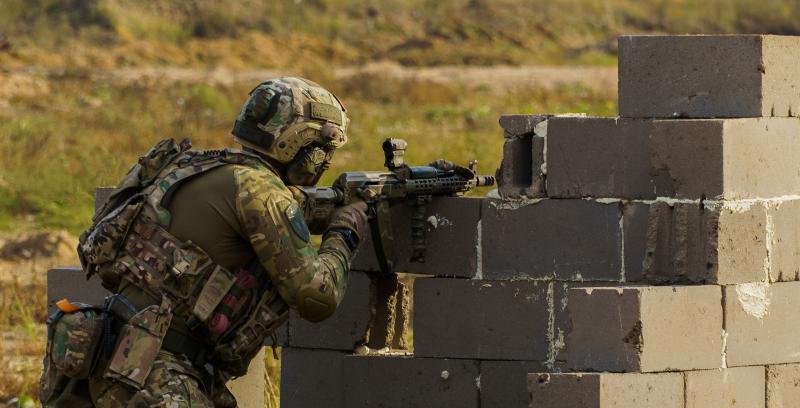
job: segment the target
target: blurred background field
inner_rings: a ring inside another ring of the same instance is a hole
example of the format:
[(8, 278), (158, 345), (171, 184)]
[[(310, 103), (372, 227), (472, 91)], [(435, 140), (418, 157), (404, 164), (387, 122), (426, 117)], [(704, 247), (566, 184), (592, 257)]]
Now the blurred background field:
[(383, 162), (379, 144), (385, 137), (402, 137), (410, 142), (409, 161), (422, 164), (441, 157), (464, 163), (476, 157), (483, 172), (493, 173), (501, 157), (502, 133), (496, 121), (501, 113), (584, 112), (594, 115), (616, 115), (616, 36), (623, 34), (652, 33), (800, 33), (800, 0), (597, 0), (274, 0), (270, 1), (154, 0), (0, 0), (0, 333), (0, 403), (19, 404), (17, 397), (35, 394), (46, 309), (43, 282), (48, 266), (78, 263), (73, 252), (77, 234), (88, 225), (92, 214), (94, 186), (114, 184), (140, 154), (162, 137), (190, 137), (198, 148), (231, 146), (231, 123), (248, 91), (261, 80), (278, 75), (304, 75), (337, 92), (351, 113), (350, 143), (335, 156), (335, 165), (322, 182), (329, 183), (341, 170), (378, 169)]

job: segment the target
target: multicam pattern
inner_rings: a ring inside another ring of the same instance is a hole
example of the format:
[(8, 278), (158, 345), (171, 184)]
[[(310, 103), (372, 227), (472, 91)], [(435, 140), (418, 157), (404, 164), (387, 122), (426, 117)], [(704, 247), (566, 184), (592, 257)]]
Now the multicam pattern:
[(83, 309), (75, 312), (64, 314), (55, 324), (52, 330), (52, 338), (49, 345), (49, 355), (55, 367), (63, 374), (72, 378), (86, 378), (91, 368), (96, 349), (102, 335), (103, 324), (102, 316), (92, 309)]
[(99, 408), (146, 408), (155, 407), (178, 408), (210, 408), (215, 406), (203, 391), (200, 379), (203, 378), (200, 372), (181, 356), (162, 351), (158, 355), (148, 376), (141, 389), (137, 390), (116, 381), (100, 378), (91, 378), (89, 383), (95, 406)]
[[(252, 246), (283, 299), (292, 307), (297, 309), (307, 320), (322, 320), (330, 315), (343, 296), (351, 252), (343, 240), (336, 234), (330, 235), (321, 246), (319, 252), (308, 242), (296, 233), (286, 215), (287, 208), (296, 204), (291, 192), (276, 174), (265, 167), (251, 166), (237, 166), (234, 172), (237, 186), (237, 209)], [(331, 306), (330, 310), (320, 311), (313, 307), (318, 302)], [(315, 301), (309, 302), (307, 296), (313, 296)]]
[[(321, 144), (331, 144), (335, 149), (347, 143), (346, 132), (349, 121), (344, 108), (335, 95), (313, 82), (305, 79), (293, 77), (283, 77), (263, 82), (252, 91), (248, 100), (242, 108), (236, 122), (256, 122), (257, 128), (266, 134), (272, 135), (269, 146), (257, 144), (236, 136), (234, 131), (235, 140), (239, 143), (259, 151), (282, 163), (288, 163), (308, 140), (315, 140)], [(320, 131), (322, 125), (327, 122), (338, 129), (337, 136), (330, 140), (325, 140)], [(271, 116), (261, 119), (262, 112), (270, 112)], [(299, 126), (304, 123), (308, 126)]]

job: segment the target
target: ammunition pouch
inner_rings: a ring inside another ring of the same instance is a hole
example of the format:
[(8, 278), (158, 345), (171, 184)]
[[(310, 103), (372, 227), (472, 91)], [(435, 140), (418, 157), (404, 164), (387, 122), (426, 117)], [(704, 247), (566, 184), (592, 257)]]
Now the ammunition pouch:
[(48, 337), (40, 382), (39, 397), (44, 407), (92, 407), (85, 379), (90, 376), (99, 357), (99, 346), (102, 341), (106, 328), (105, 311), (101, 308), (84, 304), (73, 304), (63, 301), (58, 304), (60, 310), (49, 317), (47, 321)]

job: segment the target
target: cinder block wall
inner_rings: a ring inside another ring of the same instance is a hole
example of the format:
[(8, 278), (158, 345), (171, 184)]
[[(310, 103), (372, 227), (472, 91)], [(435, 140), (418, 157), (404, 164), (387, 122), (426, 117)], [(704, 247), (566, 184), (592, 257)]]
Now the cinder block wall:
[[(404, 271), (425, 275), (414, 279), (410, 309), (384, 305), (393, 285), (380, 294), (373, 288), (369, 317), (361, 308), (345, 306), (338, 321), (364, 335), (359, 343), (350, 333), (329, 337), (343, 326), (308, 325), (313, 342), (290, 335), (283, 366), (282, 403), (288, 407), (518, 407), (549, 408), (580, 407), (771, 408), (800, 406), (800, 343), (796, 336), (800, 321), (800, 231), (800, 105), (800, 37), (739, 35), (727, 36), (620, 37), (620, 118), (599, 118), (582, 115), (505, 115), (499, 119), (505, 142), (495, 198), (438, 198), (428, 210), (430, 219), (448, 220), (429, 224), (429, 255), (424, 265), (401, 260)], [(383, 327), (380, 342), (371, 337), (375, 326), (398, 317), (413, 327), (413, 343), (403, 348), (387, 344)], [(356, 259), (356, 269), (367, 272), (377, 269), (370, 248), (363, 248)], [(357, 281), (346, 302), (361, 303), (368, 290)], [(409, 231), (398, 231), (398, 251), (404, 251)], [(407, 224), (408, 208), (395, 211), (398, 225)], [(396, 311), (394, 316), (374, 312), (380, 308)]]

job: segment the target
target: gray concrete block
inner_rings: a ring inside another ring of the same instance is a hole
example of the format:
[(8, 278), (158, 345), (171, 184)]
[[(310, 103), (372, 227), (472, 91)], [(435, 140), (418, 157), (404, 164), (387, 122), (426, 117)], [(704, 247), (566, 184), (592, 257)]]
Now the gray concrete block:
[(800, 307), (800, 282), (780, 282), (769, 285), (757, 283), (724, 286), (724, 298), (726, 341), (726, 359), (728, 367), (792, 363), (798, 362), (800, 354), (800, 344), (797, 340), (797, 328), (800, 324), (800, 316), (797, 312)]
[(552, 283), (540, 281), (486, 281), (440, 278), (416, 279), (414, 287), (414, 351), (416, 356), (508, 360), (546, 360), (549, 344), (547, 335), (549, 322), (548, 292)]
[(546, 196), (545, 185), (545, 160), (544, 156), (545, 138), (530, 134), (518, 136), (511, 136), (507, 132), (503, 147), (503, 157), (500, 167), (496, 173), (499, 195), (505, 198), (519, 198), (524, 197), (533, 198)]
[(796, 72), (796, 65), (800, 57), (800, 37), (764, 35), (690, 35), (686, 36), (623, 36), (619, 38), (619, 110), (622, 117), (687, 117), (692, 118), (731, 117), (800, 116), (800, 80)]
[[(426, 207), (426, 255), (424, 263), (411, 262), (412, 251), (411, 246), (411, 224), (412, 210), (407, 204), (398, 204), (392, 207), (392, 219), (397, 261), (396, 271), (443, 276), (474, 277), (477, 269), (478, 236), (477, 231), (482, 199), (459, 197), (437, 197)], [(367, 235), (352, 263), (352, 269), (362, 271), (375, 271), (379, 270), (370, 233)]]
[(503, 129), (507, 137), (514, 137), (531, 134), (535, 133), (537, 126), (554, 115), (550, 114), (506, 114), (499, 117), (499, 124)]
[(548, 120), (547, 177), (547, 192), (550, 197), (563, 198), (593, 197), (599, 198), (648, 199), (659, 197), (695, 199), (721, 199), (734, 200), (785, 196), (800, 193), (800, 172), (785, 172), (800, 158), (800, 120), (793, 118), (674, 120), (599, 118), (553, 118)]
[(56, 311), (55, 302), (65, 298), (73, 302), (78, 302), (97, 305), (103, 305), (105, 297), (110, 294), (106, 289), (102, 287), (100, 280), (95, 275), (87, 281), (85, 272), (78, 266), (50, 269), (47, 274), (47, 295), (48, 315)]
[(95, 212), (98, 212), (106, 202), (113, 191), (116, 187), (97, 187), (95, 190)]
[(570, 290), (568, 309), (571, 327), (566, 339), (567, 368), (578, 371), (651, 372), (720, 368), (722, 363), (723, 351), (723, 336), (722, 299), (720, 286), (647, 286), (576, 288)]
[(621, 208), (619, 203), (605, 203), (583, 200), (549, 200), (533, 201), (526, 205), (498, 200), (485, 200), (482, 212), (481, 226), (482, 246), (482, 277), (486, 279), (508, 279), (551, 278), (574, 281), (619, 281), (621, 277), (621, 256), (622, 236), (620, 230)]
[(627, 120), (620, 120), (613, 118), (579, 118), (554, 118), (548, 121), (548, 149), (546, 158), (548, 167), (547, 190), (549, 196), (562, 198), (598, 197), (631, 198), (637, 197), (652, 198), (657, 192), (656, 185), (657, 181), (650, 176), (650, 142), (648, 136), (652, 123), (647, 121)]
[(533, 361), (481, 361), (480, 386), (481, 407), (524, 408), (529, 406), (529, 394), (527, 384), (528, 373), (544, 372), (548, 371), (542, 363)]
[(527, 377), (530, 394), (530, 408), (684, 408), (684, 377), (682, 373), (664, 373), (652, 374), (630, 373), (621, 374), (617, 373), (532, 373)]
[(766, 367), (766, 408), (792, 408), (800, 406), (800, 364), (787, 364), (783, 365), (770, 365)]
[(365, 356), (349, 356), (344, 358), (344, 406), (351, 408), (370, 407), (395, 408), (480, 407), (479, 380), (479, 362), (468, 360), (434, 359), (411, 357)]
[(497, 173), (498, 193), (505, 198), (515, 198), (526, 197), (530, 198), (546, 196), (545, 187), (545, 178), (546, 168), (544, 154), (545, 148), (546, 120), (553, 115), (516, 115), (502, 115), (499, 120), (500, 125), (504, 130), (505, 139), (503, 149), (503, 159)]
[(769, 256), (771, 257), (769, 266), (770, 281), (774, 282), (781, 281), (795, 281), (800, 279), (800, 200), (787, 200), (769, 204), (767, 211), (769, 229), (771, 233)]
[(685, 373), (685, 394), (686, 408), (737, 408), (741, 407), (764, 408), (766, 399), (765, 390), (765, 367), (744, 367), (710, 370), (690, 371)]
[(283, 348), (281, 358), (281, 396), (280, 400), (282, 408), (335, 408), (346, 407), (344, 400), (343, 377), (345, 373), (343, 369), (344, 353), (338, 351)]
[(770, 268), (768, 242), (774, 235), (768, 226), (766, 203), (751, 203), (707, 202), (703, 204), (662, 202), (642, 203), (627, 203), (624, 208), (625, 264), (626, 282), (701, 284), (706, 283), (725, 284), (764, 281)]
[(352, 271), (349, 275), (349, 280), (343, 300), (333, 315), (322, 322), (314, 323), (303, 320), (295, 311), (291, 311), (288, 325), (290, 342), (291, 347), (330, 349), (352, 351), (358, 346), (364, 344), (372, 315), (370, 279), (364, 273)]

